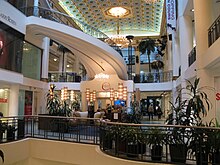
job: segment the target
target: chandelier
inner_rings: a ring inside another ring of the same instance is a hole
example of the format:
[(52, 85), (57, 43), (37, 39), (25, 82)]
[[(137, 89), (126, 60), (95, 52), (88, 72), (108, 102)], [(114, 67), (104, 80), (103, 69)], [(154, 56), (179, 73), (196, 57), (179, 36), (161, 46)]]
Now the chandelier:
[(159, 0), (146, 0), (144, 1), (148, 4), (153, 3), (157, 3), (161, 1)]
[(109, 38), (104, 41), (110, 45), (113, 45), (121, 47), (128, 44), (128, 41), (125, 36), (119, 35), (120, 29), (119, 23), (120, 19), (121, 18), (125, 16), (130, 14), (130, 11), (127, 9), (123, 7), (113, 7), (109, 9), (106, 13), (107, 15), (112, 16), (117, 18), (117, 35)]

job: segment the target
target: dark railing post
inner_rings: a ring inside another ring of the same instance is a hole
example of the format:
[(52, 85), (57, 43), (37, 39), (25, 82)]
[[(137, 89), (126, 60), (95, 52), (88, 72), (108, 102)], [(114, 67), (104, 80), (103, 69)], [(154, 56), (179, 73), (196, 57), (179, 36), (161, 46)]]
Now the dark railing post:
[(209, 48), (219, 37), (220, 35), (220, 16), (219, 16), (210, 27), (208, 30), (208, 44)]

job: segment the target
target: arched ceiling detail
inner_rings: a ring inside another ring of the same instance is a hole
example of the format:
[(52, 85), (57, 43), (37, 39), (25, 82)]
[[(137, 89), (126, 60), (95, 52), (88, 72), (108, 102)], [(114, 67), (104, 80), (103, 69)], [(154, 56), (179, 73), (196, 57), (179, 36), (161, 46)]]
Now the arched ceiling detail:
[(32, 35), (32, 37), (42, 37), (46, 36), (60, 43), (66, 47), (76, 55), (79, 57), (80, 62), (84, 65), (87, 70), (88, 78), (93, 79), (96, 74), (103, 72), (107, 74), (117, 74), (119, 78), (123, 80), (127, 80), (127, 68), (125, 63), (123, 59), (119, 53), (105, 43), (78, 30), (72, 28), (65, 25), (44, 19), (35, 17), (28, 17), (26, 25), (27, 27), (27, 33)]

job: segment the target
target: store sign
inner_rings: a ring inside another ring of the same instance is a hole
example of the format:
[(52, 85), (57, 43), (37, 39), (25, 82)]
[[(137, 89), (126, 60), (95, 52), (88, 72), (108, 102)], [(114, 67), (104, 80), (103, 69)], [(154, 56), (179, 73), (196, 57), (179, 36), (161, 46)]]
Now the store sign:
[(8, 101), (8, 99), (6, 98), (0, 98), (0, 103), (7, 103)]
[(169, 34), (173, 32), (172, 31), (176, 29), (176, 7), (175, 0), (166, 0), (166, 10), (167, 16), (166, 14), (167, 22), (167, 26), (168, 32)]
[(216, 100), (219, 101), (220, 99), (220, 93), (216, 93)]
[(11, 18), (11, 17), (6, 15), (2, 13), (0, 13), (0, 17), (12, 24), (16, 26), (18, 24), (12, 19)]

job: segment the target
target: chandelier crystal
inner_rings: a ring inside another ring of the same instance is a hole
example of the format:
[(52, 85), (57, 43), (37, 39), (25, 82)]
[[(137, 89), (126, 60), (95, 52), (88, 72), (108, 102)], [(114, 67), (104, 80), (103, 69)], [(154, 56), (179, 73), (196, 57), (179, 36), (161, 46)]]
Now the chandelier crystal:
[(130, 12), (129, 10), (123, 7), (112, 7), (114, 8), (110, 8), (107, 12), (107, 15), (110, 15), (117, 18), (117, 35), (109, 38), (104, 41), (110, 45), (119, 46), (119, 47), (123, 47), (123, 46), (128, 44), (128, 40), (123, 36), (119, 35), (120, 30), (119, 21), (120, 18), (125, 16), (129, 14)]

